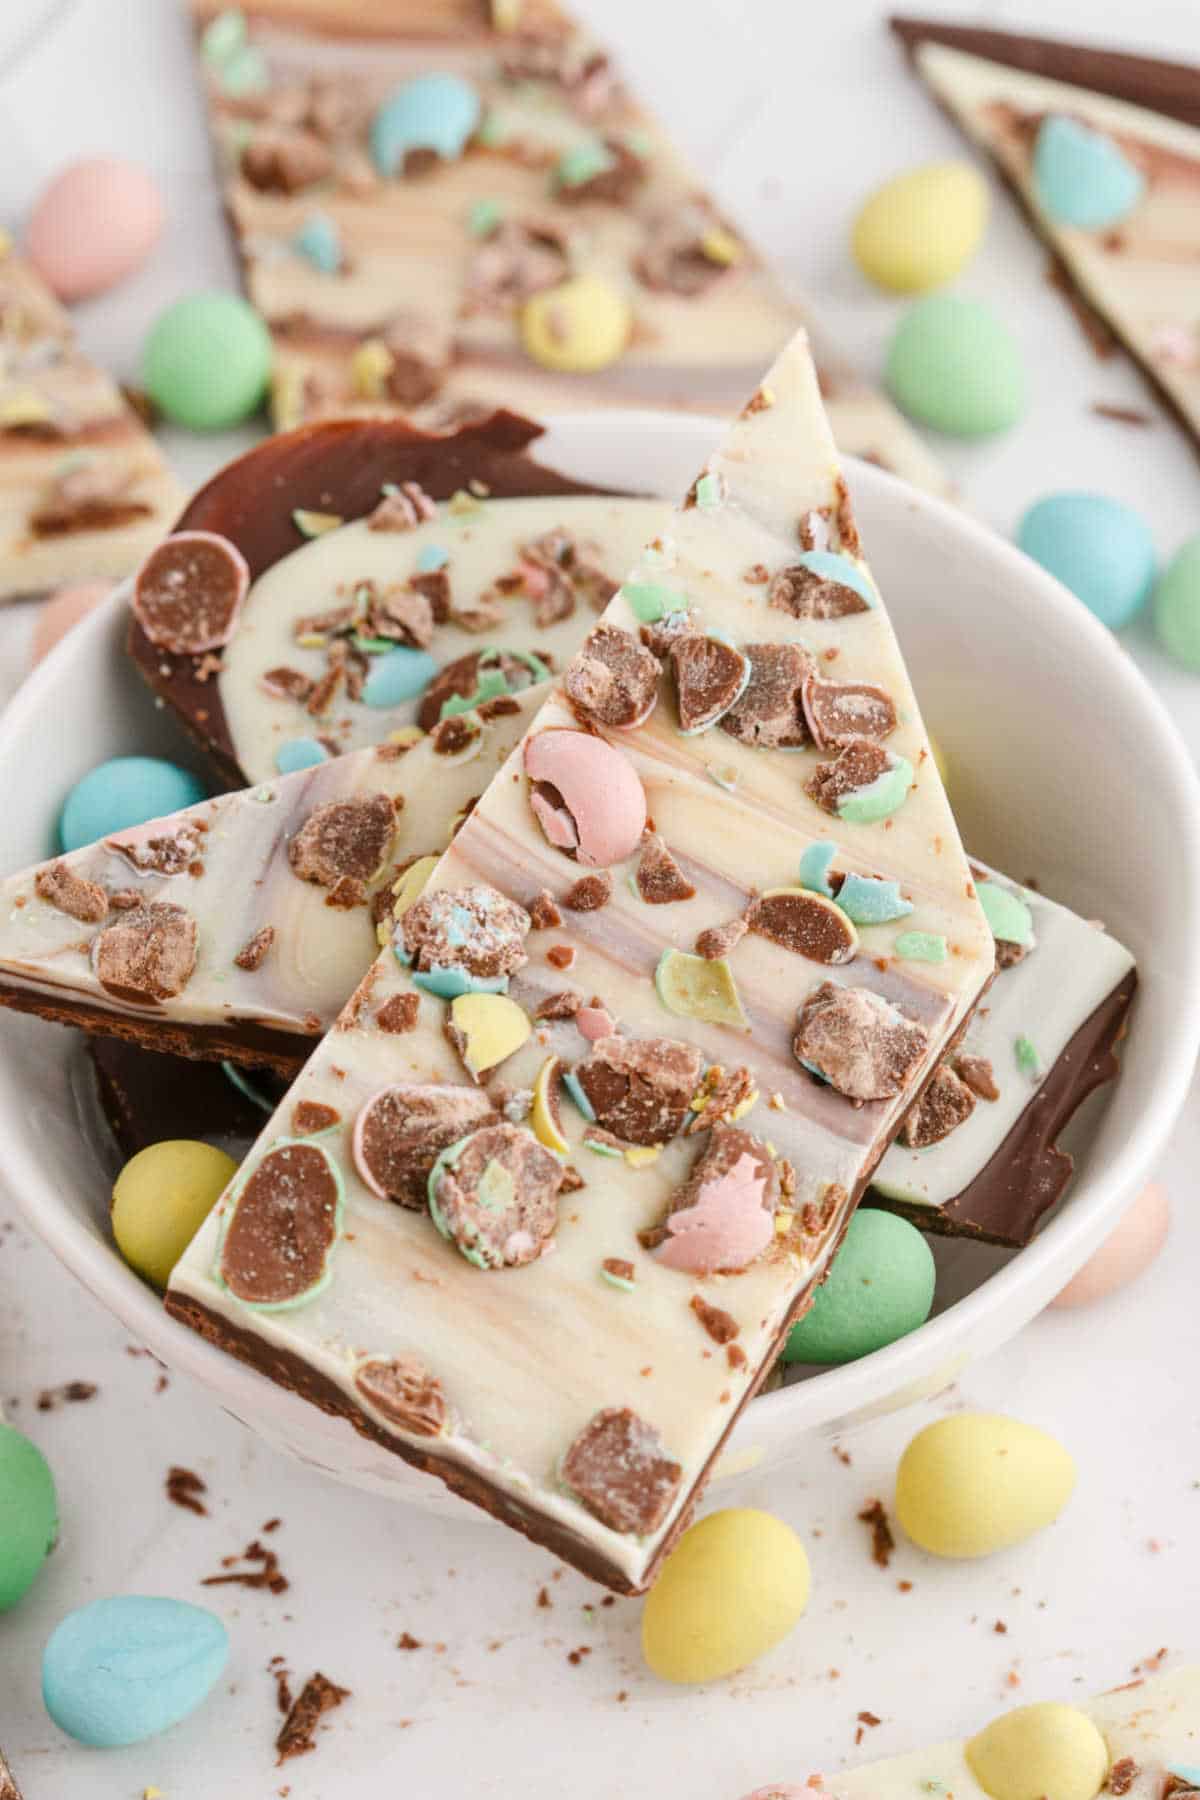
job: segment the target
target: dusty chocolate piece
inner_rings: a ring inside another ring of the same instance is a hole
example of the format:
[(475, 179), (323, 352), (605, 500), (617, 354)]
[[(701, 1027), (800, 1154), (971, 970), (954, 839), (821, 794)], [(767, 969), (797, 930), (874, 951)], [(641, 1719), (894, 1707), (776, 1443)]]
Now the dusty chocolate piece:
[(140, 872), (174, 876), (194, 869), (201, 855), (203, 843), (202, 833), (190, 825), (182, 825), (172, 832), (149, 837), (134, 835), (124, 838), (115, 836), (107, 840), (108, 846), (124, 856)]
[(455, 967), (481, 979), (513, 974), (528, 961), (522, 945), (532, 925), (529, 914), (494, 888), (480, 885), (462, 889), (437, 891), (424, 894), (404, 913), (399, 929), (407, 955), (418, 972)]
[(668, 658), (675, 684), (680, 729), (686, 734), (701, 732), (717, 722), (734, 705), (745, 689), (748, 678), (748, 662), (742, 653), (720, 639), (697, 633), (686, 634), (672, 644)]
[(692, 1103), (694, 1115), (686, 1128), (685, 1135), (690, 1136), (719, 1123), (728, 1124), (748, 1110), (757, 1098), (757, 1090), (751, 1070), (743, 1064), (729, 1070), (715, 1063), (706, 1072)]
[(99, 983), (116, 998), (146, 1005), (181, 993), (196, 968), (197, 921), (182, 907), (166, 902), (153, 902), (127, 910), (95, 937), (92, 947), (92, 965)]
[(35, 879), (35, 890), (38, 897), (68, 916), (84, 923), (96, 923), (105, 918), (109, 910), (109, 896), (101, 886), (78, 875), (64, 862), (56, 862), (39, 871)]
[(736, 235), (704, 196), (694, 196), (676, 210), (647, 220), (644, 244), (635, 261), (634, 270), (639, 280), (651, 290), (669, 292), (688, 298), (703, 294), (725, 275), (735, 258), (713, 254), (713, 246), (738, 248)]
[(246, 561), (234, 544), (219, 535), (182, 531), (168, 538), (150, 553), (136, 575), (130, 608), (141, 630), (158, 650), (191, 656), (218, 649), (232, 634), (251, 579)]
[[(430, 741), (434, 754), (447, 756), (458, 755), (478, 736), (480, 728), (476, 719), (470, 715), (450, 716), (435, 726), (430, 734)], [(463, 813), (469, 812), (470, 808), (466, 807)]]
[(889, 1566), (891, 1556), (895, 1548), (895, 1541), (885, 1508), (880, 1500), (874, 1498), (858, 1515), (859, 1520), (867, 1525), (871, 1532), (871, 1558), (880, 1568), (885, 1569)]
[(297, 1137), (313, 1135), (329, 1130), (340, 1122), (341, 1114), (336, 1108), (321, 1102), (303, 1100), (294, 1108), (292, 1118), (292, 1130)]
[(326, 804), (315, 809), (288, 845), (288, 861), (294, 873), (304, 881), (333, 889), (343, 880), (367, 883), (378, 873), (388, 858), (396, 828), (395, 801), (385, 794), (378, 794)]
[(437, 1437), (445, 1430), (447, 1421), (446, 1400), (439, 1382), (415, 1355), (402, 1355), (391, 1359), (371, 1358), (359, 1365), (354, 1378), (358, 1393), (391, 1423), (417, 1436)]
[(400, 1084), (384, 1089), (366, 1102), (355, 1125), (355, 1162), (377, 1192), (413, 1210), (426, 1208), (428, 1176), (439, 1154), (470, 1131), (496, 1120), (490, 1098), (479, 1090), (451, 1084)]
[(380, 590), (370, 583), (363, 583), (368, 595), (360, 628), (364, 636), (383, 639), (413, 648), (427, 649), (433, 641), (435, 622), (433, 606), (427, 596), (407, 584), (394, 583)]
[(549, 891), (543, 889), (530, 903), (528, 908), (532, 929), (537, 930), (555, 929), (561, 927), (563, 921), (558, 907)]
[(207, 1491), (207, 1484), (196, 1472), (180, 1466), (173, 1466), (168, 1469), (164, 1484), (164, 1489), (167, 1499), (176, 1506), (200, 1516), (208, 1516), (208, 1510), (203, 1498)]
[(609, 871), (601, 870), (579, 878), (562, 897), (562, 905), (574, 912), (589, 912), (599, 910), (610, 901), (613, 890), (613, 877)]
[(575, 1016), (585, 1004), (585, 997), (579, 989), (565, 988), (549, 995), (539, 1002), (534, 1015), (538, 1021), (567, 1019)]
[[(509, 693), (519, 693), (534, 684), (534, 673), (527, 660), (502, 650), (485, 648), (469, 652), (445, 665), (429, 684), (421, 701), (416, 721), (422, 730), (433, 732), (441, 719), (446, 702), (471, 700), (480, 693), (482, 677), (486, 674), (500, 674)], [(551, 659), (542, 657), (548, 670), (552, 665)], [(456, 623), (463, 624), (462, 618), (456, 618)]]
[(341, 1191), (329, 1153), (317, 1144), (298, 1143), (278, 1146), (257, 1166), (231, 1202), (219, 1256), (219, 1277), (228, 1291), (248, 1306), (277, 1306), (295, 1302), (312, 1292), (325, 1278), (339, 1227)]
[(721, 926), (707, 928), (698, 935), (695, 944), (695, 953), (708, 960), (720, 960), (726, 958), (746, 934), (749, 928), (744, 918), (736, 918)]
[(918, 1099), (906, 1114), (899, 1136), (901, 1142), (913, 1149), (925, 1148), (943, 1140), (973, 1113), (976, 1101), (974, 1092), (947, 1063), (941, 1063), (937, 1068)]
[(723, 1309), (711, 1304), (698, 1294), (692, 1294), (689, 1304), (707, 1334), (714, 1342), (723, 1347), (731, 1342), (738, 1336), (740, 1328), (733, 1316)]
[(811, 993), (800, 1009), (794, 1051), (800, 1062), (813, 1069), (837, 1091), (857, 1103), (893, 1097), (901, 1092), (921, 1061), (928, 1041), (924, 1028), (867, 988), (840, 986), (824, 981)]
[(385, 484), (383, 497), (370, 513), (367, 520), (368, 528), (373, 531), (404, 531), (413, 529), (436, 516), (436, 502), (416, 481), (409, 480), (396, 484)]
[(952, 1055), (951, 1065), (955, 1072), (975, 1096), (989, 1102), (996, 1102), (1000, 1096), (1000, 1091), (995, 1079), (993, 1065), (988, 1058), (961, 1052)]
[(316, 1750), (316, 1731), (319, 1721), (324, 1714), (342, 1704), (352, 1694), (349, 1689), (338, 1686), (317, 1671), (309, 1679), (294, 1703), (276, 1739), (277, 1767), (294, 1757)]
[(429, 1179), (429, 1210), (440, 1232), (480, 1269), (516, 1268), (536, 1260), (552, 1237), (557, 1223), (561, 1168), (556, 1158), (527, 1129), (502, 1122), (476, 1130), (440, 1157)]
[(603, 1270), (617, 1281), (633, 1283), (636, 1279), (636, 1265), (627, 1259), (610, 1257), (603, 1259), (601, 1266)]
[(596, 1123), (625, 1143), (646, 1145), (665, 1144), (682, 1130), (703, 1069), (703, 1056), (694, 1046), (666, 1038), (630, 1038), (613, 1035), (597, 1040), (590, 1054), (575, 1067), (574, 1074), (594, 1113)]
[(259, 128), (245, 145), (240, 158), (241, 173), (249, 184), (261, 192), (295, 195), (323, 180), (333, 171), (333, 158), (329, 147), (314, 133), (305, 129), (281, 127)]
[(805, 719), (814, 744), (820, 750), (841, 749), (858, 739), (881, 740), (894, 730), (897, 722), (894, 703), (882, 688), (868, 683), (827, 681), (811, 673), (804, 682), (802, 697)]
[(248, 972), (257, 971), (262, 965), (274, 942), (275, 936), (275, 927), (267, 925), (255, 932), (234, 958), (235, 965)]
[(824, 810), (836, 816), (839, 800), (868, 786), (894, 766), (896, 758), (883, 747), (866, 739), (853, 739), (832, 762), (819, 764), (804, 785), (806, 793)]
[(246, 1077), (264, 1097), (260, 1107), (229, 1079), (219, 1063), (154, 1052), (116, 1037), (95, 1035), (86, 1037), (87, 1053), (94, 1074), (100, 1107), (125, 1160), (149, 1144), (169, 1138), (202, 1140), (216, 1144), (240, 1160), (261, 1129), (267, 1111), (282, 1097), (283, 1082), (266, 1070), (255, 1070)]
[(810, 960), (827, 965), (835, 965), (851, 960), (856, 952), (857, 936), (851, 923), (835, 904), (816, 893), (794, 888), (765, 894), (752, 901), (745, 916), (749, 930)]
[(719, 721), (721, 729), (739, 741), (761, 748), (802, 748), (807, 744), (809, 735), (803, 711), (802, 694), (804, 682), (816, 667), (810, 654), (800, 645), (788, 643), (763, 643), (742, 646), (751, 666), (750, 679), (744, 693)]
[(600, 1521), (616, 1532), (644, 1535), (656, 1530), (668, 1513), (682, 1478), (682, 1466), (671, 1459), (657, 1431), (627, 1407), (605, 1409), (596, 1414), (572, 1444), (561, 1462), (560, 1472), (564, 1485)]
[(772, 578), (768, 590), (768, 605), (795, 618), (825, 620), (839, 618), (870, 610), (866, 602), (856, 589), (846, 584), (818, 574), (803, 564), (796, 564), (780, 571)]
[(23, 1800), (14, 1776), (1, 1750), (0, 1752), (0, 1800)]
[(569, 700), (582, 717), (613, 728), (628, 728), (642, 723), (654, 709), (662, 667), (656, 657), (640, 643), (633, 633), (606, 623), (593, 630), (565, 672), (563, 685)]
[(412, 993), (403, 993), (392, 996), (380, 1006), (375, 1015), (377, 1025), (384, 1033), (401, 1034), (415, 1029), (419, 1015), (419, 997)]
[[(267, 1591), (277, 1595), (287, 1591), (290, 1586), (289, 1580), (282, 1572), (278, 1554), (255, 1539), (238, 1555), (230, 1555), (221, 1559), (221, 1574), (203, 1578), (201, 1586), (238, 1586), (253, 1591)], [(240, 1570), (236, 1568), (238, 1562), (250, 1563), (250, 1568)]]
[(690, 899), (697, 893), (694, 885), (688, 881), (678, 863), (659, 834), (651, 833), (645, 841), (635, 876), (637, 889), (642, 900), (649, 904), (667, 904)]
[(575, 947), (568, 945), (552, 945), (546, 950), (545, 957), (546, 962), (560, 971), (564, 971), (572, 966), (576, 957)]

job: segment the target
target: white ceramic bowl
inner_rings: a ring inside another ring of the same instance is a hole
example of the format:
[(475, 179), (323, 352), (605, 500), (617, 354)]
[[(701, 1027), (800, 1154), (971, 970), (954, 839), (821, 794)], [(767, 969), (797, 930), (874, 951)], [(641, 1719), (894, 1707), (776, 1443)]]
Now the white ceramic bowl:
[[(1158, 701), (1109, 632), (1042, 570), (966, 516), (863, 464), (849, 470), (861, 528), (930, 723), (949, 757), (951, 793), (968, 847), (1019, 878), (1035, 875), (1050, 894), (1107, 923), (1137, 954), (1141, 983), (1119, 1083), (1090, 1105), (1069, 1139), (1079, 1168), (1065, 1205), (1029, 1248), (1013, 1256), (968, 1243), (939, 1243), (938, 1313), (903, 1341), (845, 1368), (812, 1373), (752, 1402), (722, 1464), (728, 1475), (799, 1456), (810, 1432), (833, 1433), (948, 1384), (969, 1360), (1013, 1335), (1060, 1289), (1107, 1233), (1148, 1171), (1182, 1105), (1200, 1038), (1200, 799), (1191, 763)], [(6, 1015), (0, 1064), (0, 1172), (18, 1205), (62, 1262), (168, 1366), (201, 1380), (216, 1400), (263, 1437), (345, 1480), (425, 1504), (461, 1505), (401, 1462), (178, 1326), (115, 1253), (106, 1226), (113, 1155), (88, 1100), (86, 1069), (75, 1033)], [(100, 759), (138, 750), (191, 760), (181, 738), (122, 657), (123, 601), (117, 597), (73, 632), (24, 685), (0, 722), (0, 766), (7, 770), (2, 861), (10, 869), (52, 853), (52, 825), (68, 787)], [(716, 421), (643, 413), (578, 416), (559, 422), (539, 446), (540, 457), (584, 479), (673, 495), (684, 490), (720, 431)]]

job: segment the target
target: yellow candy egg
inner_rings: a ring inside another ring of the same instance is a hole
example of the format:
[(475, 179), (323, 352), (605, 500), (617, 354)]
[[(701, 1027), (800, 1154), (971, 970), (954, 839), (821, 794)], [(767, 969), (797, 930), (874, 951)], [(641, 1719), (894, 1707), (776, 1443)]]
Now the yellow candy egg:
[(642, 1652), (651, 1670), (662, 1679), (678, 1683), (703, 1683), (732, 1674), (765, 1654), (791, 1631), (806, 1608), (810, 1587), (809, 1562), (801, 1541), (785, 1523), (769, 1514), (755, 1509), (727, 1509), (711, 1514), (689, 1528), (670, 1555), (645, 1604), (642, 1625)]
[(962, 162), (946, 162), (917, 167), (884, 184), (865, 201), (854, 222), (851, 247), (858, 266), (869, 280), (894, 293), (923, 293), (949, 282), (960, 272), (977, 250), (986, 225), (989, 197), (985, 181), (972, 165)]
[(964, 1413), (945, 1418), (919, 1432), (905, 1450), (897, 1472), (896, 1513), (903, 1530), (917, 1545), (934, 1554), (950, 1558), (973, 1558), (988, 1555), (1020, 1542), (1054, 1521), (1065, 1506), (1075, 1485), (1073, 1458), (1056, 1440), (1036, 1428), (1001, 1415)]
[(1020, 1708), (995, 1720), (966, 1744), (965, 1755), (973, 1775), (992, 1800), (1095, 1800), (1108, 1779), (1110, 1758), (1105, 1740), (1092, 1720), (1075, 1708), (1055, 1703), (1041, 1703)]
[(534, 1084), (530, 1119), (535, 1135), (545, 1147), (561, 1155), (568, 1152), (569, 1144), (562, 1131), (558, 1094), (558, 1088), (562, 1067), (561, 1059), (551, 1054), (543, 1063)]
[(496, 1067), (519, 1049), (529, 1037), (532, 1029), (528, 1016), (517, 1003), (504, 995), (489, 993), (467, 993), (456, 998), (451, 1005), (451, 1026), (460, 1045), (460, 1053), (469, 1072), (477, 1079)]
[(168, 1140), (143, 1148), (121, 1170), (113, 1190), (111, 1222), (117, 1246), (128, 1265), (159, 1288), (165, 1288), (171, 1272), (237, 1170), (236, 1161), (223, 1151), (201, 1141)]
[(625, 298), (607, 282), (593, 275), (577, 275), (527, 300), (520, 317), (521, 340), (528, 355), (544, 367), (563, 373), (589, 373), (605, 368), (621, 357), (628, 343), (632, 322), (631, 310)]

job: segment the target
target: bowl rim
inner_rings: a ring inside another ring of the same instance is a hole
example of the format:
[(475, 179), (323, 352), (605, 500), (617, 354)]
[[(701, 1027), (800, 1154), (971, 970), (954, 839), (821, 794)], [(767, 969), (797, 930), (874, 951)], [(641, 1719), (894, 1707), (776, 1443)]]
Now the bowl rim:
[[(1157, 1075), (1150, 1098), (1132, 1130), (1101, 1171), (1093, 1171), (1085, 1204), (1068, 1205), (1021, 1251), (964, 1297), (905, 1337), (868, 1356), (755, 1397), (739, 1422), (739, 1446), (751, 1420), (777, 1438), (828, 1428), (971, 1354), (987, 1321), (1004, 1321), (992, 1342), (1014, 1335), (1077, 1270), (1101, 1224), (1110, 1231), (1140, 1184), (1183, 1107), (1200, 1044), (1200, 933), (1186, 940), (1171, 982), (1176, 998), (1168, 1029), (1155, 1044)], [(1158, 800), (1173, 816), (1177, 834), (1177, 881), (1184, 885), (1189, 912), (1200, 915), (1200, 778), (1164, 703), (1115, 638), (1069, 590), (986, 524), (937, 495), (924, 492), (874, 465), (846, 457), (854, 491), (876, 487), (942, 532), (957, 536), (969, 556), (997, 562), (1013, 584), (1036, 591), (1044, 608), (1069, 615), (1072, 627), (1113, 675), (1135, 691), (1145, 739), (1159, 766)], [(31, 1139), (9, 1137), (0, 1179), (29, 1225), (77, 1280), (173, 1369), (197, 1379), (234, 1412), (254, 1415), (287, 1397), (259, 1371), (249, 1368), (167, 1315), (159, 1296), (48, 1187)], [(537, 449), (551, 467), (557, 457), (586, 459), (590, 437), (610, 435), (618, 417), (632, 436), (677, 432), (694, 437), (701, 459), (719, 438), (726, 422), (714, 417), (644, 408), (548, 415)], [(112, 631), (131, 584), (127, 578), (27, 675), (0, 718), (0, 758), (21, 744), (68, 658), (87, 657)], [(14, 1102), (9, 1057), (0, 1057), (0, 1117)]]

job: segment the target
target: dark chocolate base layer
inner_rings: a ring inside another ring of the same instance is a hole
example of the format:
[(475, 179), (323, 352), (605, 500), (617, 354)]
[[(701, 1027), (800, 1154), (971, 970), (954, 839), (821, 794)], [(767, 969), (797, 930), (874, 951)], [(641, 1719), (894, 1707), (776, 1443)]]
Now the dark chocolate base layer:
[(257, 1022), (231, 1018), (226, 1024), (212, 1025), (170, 1021), (149, 1007), (143, 1019), (82, 1001), (0, 982), (0, 1005), (57, 1023), (75, 1026), (87, 1032), (109, 1035), (149, 1051), (165, 1052), (173, 1056), (267, 1067), (290, 1079), (299, 1072), (322, 1033), (319, 1028), (310, 1035), (278, 1030)]
[[(123, 1157), (127, 1160), (149, 1145), (171, 1138), (213, 1142), (240, 1162), (261, 1130), (268, 1112), (238, 1089), (217, 1063), (151, 1052), (114, 1036), (95, 1036), (88, 1039), (87, 1049), (101, 1111)], [(246, 1078), (274, 1105), (282, 1096), (284, 1080), (262, 1069), (248, 1071)]]
[(901, 1215), (926, 1232), (967, 1238), (1018, 1249), (1030, 1242), (1042, 1217), (1060, 1200), (1074, 1170), (1074, 1158), (1057, 1147), (1057, 1139), (1085, 1099), (1120, 1071), (1115, 1046), (1123, 1035), (1137, 982), (1136, 970), (1132, 970), (1074, 1034), (1027, 1107), (989, 1161), (963, 1191), (942, 1208), (901, 1202), (871, 1189), (871, 1203)]

